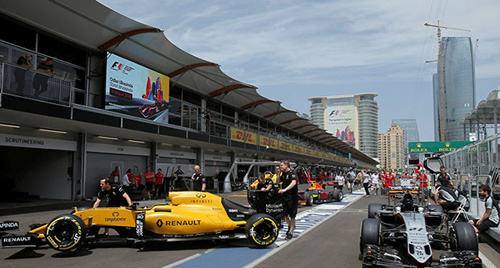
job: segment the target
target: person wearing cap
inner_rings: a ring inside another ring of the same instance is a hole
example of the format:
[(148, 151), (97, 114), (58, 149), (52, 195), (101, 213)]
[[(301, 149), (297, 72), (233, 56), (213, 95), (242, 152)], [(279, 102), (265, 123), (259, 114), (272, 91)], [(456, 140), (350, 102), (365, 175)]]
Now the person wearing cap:
[(53, 65), (53, 60), (52, 58), (48, 58), (43, 62), (39, 63), (37, 68), (37, 72), (34, 78), (33, 84), (35, 91), (35, 97), (38, 97), (43, 93), (48, 90), (48, 81), (49, 77), (53, 74), (54, 70)]

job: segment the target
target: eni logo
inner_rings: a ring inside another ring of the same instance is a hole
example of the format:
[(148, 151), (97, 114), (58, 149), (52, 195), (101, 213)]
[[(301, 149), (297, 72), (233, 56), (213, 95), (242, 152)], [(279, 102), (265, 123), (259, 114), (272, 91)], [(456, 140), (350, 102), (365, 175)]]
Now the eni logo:
[(200, 198), (206, 198), (206, 194), (200, 193), (199, 193), (195, 195), (197, 196), (195, 197)]
[(114, 212), (113, 211), (112, 216), (116, 218), (117, 217), (119, 216), (119, 212)]

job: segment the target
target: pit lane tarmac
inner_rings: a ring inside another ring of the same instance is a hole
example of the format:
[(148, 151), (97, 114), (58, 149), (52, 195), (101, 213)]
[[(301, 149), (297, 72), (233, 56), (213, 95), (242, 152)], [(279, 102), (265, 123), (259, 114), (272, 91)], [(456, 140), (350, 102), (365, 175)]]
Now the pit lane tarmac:
[[(286, 222), (280, 232), (277, 241), (272, 245), (266, 248), (254, 248), (248, 243), (239, 247), (235, 247), (234, 243), (229, 248), (219, 248), (207, 250), (204, 254), (197, 254), (171, 264), (164, 266), (165, 268), (170, 267), (210, 267), (214, 266), (221, 267), (253, 267), (262, 263), (267, 259), (275, 254), (288, 245), (293, 243), (297, 239), (327, 220), (332, 217), (340, 211), (363, 196), (363, 191), (358, 191), (351, 194), (347, 194), (341, 202), (326, 203), (320, 205), (316, 205), (307, 210), (298, 213), (296, 219), (296, 228), (294, 232), (294, 238), (291, 240), (286, 240), (285, 238), (287, 227)], [(368, 213), (365, 210), (364, 214)]]

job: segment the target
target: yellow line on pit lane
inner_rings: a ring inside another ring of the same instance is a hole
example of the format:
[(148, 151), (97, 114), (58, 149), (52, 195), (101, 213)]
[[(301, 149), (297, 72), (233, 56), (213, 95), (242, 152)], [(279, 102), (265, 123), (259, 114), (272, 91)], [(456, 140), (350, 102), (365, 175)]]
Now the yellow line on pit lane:
[(233, 197), (245, 197), (248, 195), (244, 194), (246, 195), (237, 194), (234, 194), (230, 196)]

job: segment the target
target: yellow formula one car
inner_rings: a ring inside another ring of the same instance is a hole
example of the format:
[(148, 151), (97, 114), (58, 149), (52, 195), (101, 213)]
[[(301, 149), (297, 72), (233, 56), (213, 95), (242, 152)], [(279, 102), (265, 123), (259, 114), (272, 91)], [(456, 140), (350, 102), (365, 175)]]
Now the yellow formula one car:
[(277, 239), (280, 225), (273, 216), (237, 204), (211, 193), (190, 191), (192, 192), (171, 192), (169, 196), (171, 204), (156, 204), (149, 208), (122, 207), (116, 208), (96, 208), (80, 210), (76, 208), (71, 214), (60, 215), (44, 225), (31, 225), (32, 229), (24, 236), (6, 235), (2, 237), (2, 247), (36, 247), (46, 242), (54, 249), (62, 251), (72, 250), (77, 248), (93, 236), (97, 237), (99, 229), (105, 227), (115, 229), (121, 237), (133, 243), (143, 243), (149, 241), (209, 240), (220, 239), (229, 239), (248, 238), (255, 246), (262, 247), (270, 245)]

